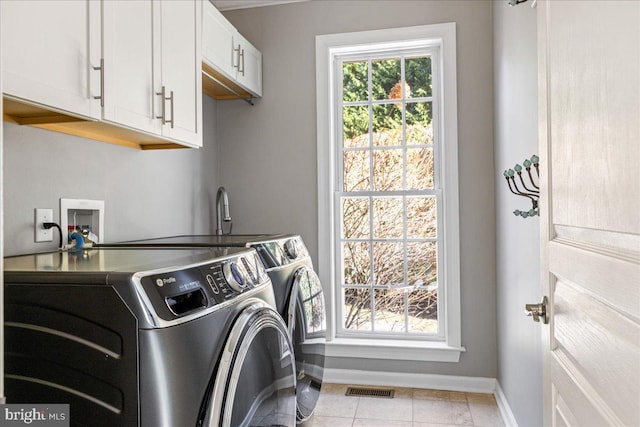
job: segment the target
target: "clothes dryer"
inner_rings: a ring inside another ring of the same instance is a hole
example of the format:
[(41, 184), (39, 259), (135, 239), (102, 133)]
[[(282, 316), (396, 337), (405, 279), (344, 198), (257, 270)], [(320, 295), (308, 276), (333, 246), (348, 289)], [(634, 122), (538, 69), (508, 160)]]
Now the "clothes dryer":
[(319, 397), (324, 374), (326, 327), (326, 316), (324, 295), (321, 283), (313, 268), (312, 260), (300, 235), (264, 235), (184, 235), (107, 244), (102, 246), (133, 247), (197, 247), (201, 248), (222, 247), (253, 247), (259, 255), (273, 285), (277, 308), (287, 325), (290, 337), (293, 343), (296, 363), (297, 379), (296, 397), (297, 403), (297, 418), (299, 422), (305, 421), (312, 415)]
[(71, 252), (55, 252), (5, 258), (5, 388), (8, 403), (70, 403), (72, 426), (293, 426), (296, 422), (295, 384), (296, 379), (295, 364), (287, 327), (276, 310), (272, 286), (254, 249), (242, 248), (143, 248), (95, 248)]

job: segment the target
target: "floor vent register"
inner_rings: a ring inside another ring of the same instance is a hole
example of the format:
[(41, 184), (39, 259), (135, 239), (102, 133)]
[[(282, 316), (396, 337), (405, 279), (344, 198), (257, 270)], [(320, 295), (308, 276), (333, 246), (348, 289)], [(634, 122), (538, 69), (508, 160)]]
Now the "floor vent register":
[(395, 390), (391, 389), (373, 388), (368, 388), (348, 387), (345, 396), (363, 397), (367, 397), (390, 398), (390, 399), (394, 398)]

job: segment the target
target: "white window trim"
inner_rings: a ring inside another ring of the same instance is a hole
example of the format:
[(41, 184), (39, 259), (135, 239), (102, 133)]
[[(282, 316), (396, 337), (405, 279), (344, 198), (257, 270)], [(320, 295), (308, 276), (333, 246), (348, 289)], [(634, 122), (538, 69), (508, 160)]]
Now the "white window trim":
[[(465, 351), (461, 344), (459, 229), (457, 126), (456, 30), (455, 23), (440, 24), (339, 34), (322, 35), (316, 36), (317, 157), (318, 203), (318, 274), (323, 284), (327, 305), (328, 330), (326, 356), (331, 357), (354, 357), (378, 359), (453, 362), (459, 362), (460, 353)], [(333, 59), (336, 54), (361, 47), (363, 51), (374, 45), (388, 43), (391, 48), (408, 41), (413, 41), (417, 45), (439, 44), (441, 49), (442, 66), (440, 73), (442, 80), (442, 100), (440, 104), (441, 154), (440, 158), (446, 191), (444, 197), (445, 260), (438, 267), (444, 269), (446, 280), (445, 293), (438, 298), (444, 298), (445, 310), (445, 342), (430, 341), (336, 338), (336, 288), (334, 284), (335, 260), (334, 204), (333, 183), (336, 176), (335, 157), (336, 141), (333, 132), (335, 116), (334, 112), (333, 73)]]

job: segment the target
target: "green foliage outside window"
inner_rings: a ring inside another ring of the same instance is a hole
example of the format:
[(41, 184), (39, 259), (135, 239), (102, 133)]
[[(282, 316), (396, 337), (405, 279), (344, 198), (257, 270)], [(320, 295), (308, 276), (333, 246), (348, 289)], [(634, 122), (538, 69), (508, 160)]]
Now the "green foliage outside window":
[[(343, 64), (343, 102), (354, 102), (369, 101), (370, 95), (374, 101), (382, 100), (399, 99), (402, 95), (399, 89), (395, 92), (393, 88), (402, 89), (401, 63), (400, 59), (371, 60), (372, 76), (371, 93), (369, 93), (368, 84), (369, 61), (350, 62)], [(420, 57), (405, 59), (405, 97), (409, 102), (413, 98), (423, 98), (432, 96), (431, 57)], [(364, 129), (368, 130), (369, 113), (367, 108), (346, 107), (343, 113), (344, 137), (350, 139), (357, 137), (362, 134)], [(380, 108), (374, 112), (372, 119), (373, 132), (377, 132), (398, 127), (402, 125), (402, 114), (401, 103), (390, 103), (388, 108)], [(410, 103), (406, 106), (406, 121), (407, 125), (419, 124), (430, 125), (432, 116), (431, 103), (426, 102)]]

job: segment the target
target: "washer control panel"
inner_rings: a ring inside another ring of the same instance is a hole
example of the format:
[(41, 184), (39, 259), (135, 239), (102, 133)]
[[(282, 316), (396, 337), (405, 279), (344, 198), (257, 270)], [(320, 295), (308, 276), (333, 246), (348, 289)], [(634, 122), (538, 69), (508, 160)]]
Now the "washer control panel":
[(141, 278), (140, 282), (148, 299), (157, 315), (164, 320), (172, 320), (190, 315), (224, 302), (248, 290), (267, 283), (269, 279), (254, 249), (247, 249), (243, 254), (197, 266), (169, 272), (148, 275)]
[(266, 268), (271, 268), (283, 266), (300, 260), (309, 256), (308, 250), (299, 236), (257, 244), (255, 247), (262, 259)]
[(285, 255), (291, 260), (296, 260), (300, 254), (298, 247), (298, 244), (297, 239), (290, 239), (286, 241), (285, 241), (283, 245)]
[(269, 282), (269, 278), (255, 250), (251, 249), (244, 255), (232, 258), (216, 263), (200, 267), (206, 282), (216, 303), (220, 303), (236, 296), (248, 290)]
[(217, 303), (222, 302), (239, 294), (252, 287), (253, 284), (247, 279), (247, 274), (240, 267), (241, 259), (236, 259), (220, 263), (201, 267), (202, 272), (205, 276), (206, 281)]

